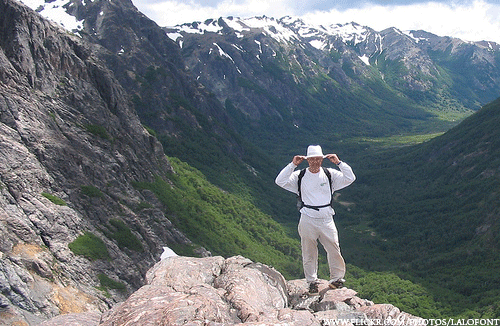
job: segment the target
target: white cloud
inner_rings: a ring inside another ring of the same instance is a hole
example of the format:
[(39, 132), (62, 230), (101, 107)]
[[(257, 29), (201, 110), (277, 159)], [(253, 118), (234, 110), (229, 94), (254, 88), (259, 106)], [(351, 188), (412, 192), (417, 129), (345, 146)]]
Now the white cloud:
[(384, 6), (368, 4), (361, 8), (355, 8), (342, 11), (334, 10), (308, 13), (302, 16), (305, 21), (323, 24), (342, 23), (353, 21), (379, 31), (389, 27), (395, 27), (402, 30), (421, 29), (442, 36), (453, 36), (469, 41), (486, 40), (500, 42), (500, 23), (498, 19), (500, 12), (500, 5), (489, 4), (481, 0), (477, 0), (466, 5), (461, 5), (432, 2), (417, 4), (397, 6)]
[(215, 18), (231, 16), (246, 18), (247, 17), (260, 16), (265, 15), (271, 17), (280, 18), (290, 13), (291, 7), (288, 6), (288, 0), (276, 0), (272, 1), (252, 0), (247, 0), (236, 2), (233, 0), (225, 0), (221, 1), (215, 6), (204, 6), (191, 0), (190, 1), (169, 0), (155, 3), (146, 3), (134, 2), (138, 9), (161, 26), (173, 26), (179, 24), (197, 21), (203, 21), (209, 18)]
[(233, 16), (244, 18), (265, 15), (269, 17), (280, 18), (287, 15), (300, 17), (312, 24), (328, 24), (344, 23), (353, 21), (380, 31), (389, 27), (395, 27), (402, 30), (421, 29), (442, 36), (452, 36), (471, 41), (488, 40), (500, 43), (500, 19), (500, 5), (488, 3), (484, 0), (467, 1), (466, 3), (453, 0), (442, 2), (433, 1), (415, 4), (391, 6), (374, 4), (367, 2), (357, 7), (343, 10), (333, 9), (321, 11), (308, 11), (300, 2), (293, 0), (223, 0), (211, 5), (201, 5), (194, 0), (169, 0), (148, 4), (136, 0), (136, 6), (146, 15), (162, 26), (171, 26), (183, 23), (222, 17)]

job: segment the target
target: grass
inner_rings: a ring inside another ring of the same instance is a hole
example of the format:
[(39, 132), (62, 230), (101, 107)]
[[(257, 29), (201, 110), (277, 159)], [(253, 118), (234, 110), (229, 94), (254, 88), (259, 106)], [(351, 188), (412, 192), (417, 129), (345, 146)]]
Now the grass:
[(143, 252), (144, 248), (138, 238), (132, 233), (130, 229), (122, 220), (114, 218), (115, 219), (110, 219), (109, 223), (112, 227), (113, 231), (110, 237), (116, 240), (118, 245), (123, 251), (124, 247), (137, 252)]
[(126, 289), (126, 285), (121, 282), (116, 281), (112, 279), (106, 275), (102, 273), (98, 274), (98, 278), (102, 287), (108, 289), (116, 289), (121, 291), (125, 291)]
[[(227, 256), (242, 255), (250, 259), (275, 266), (287, 277), (297, 277), (300, 273), (300, 249), (298, 241), (287, 236), (284, 228), (250, 202), (224, 191), (208, 182), (200, 172), (175, 158), (168, 158), (176, 172), (168, 176), (170, 180), (159, 178), (153, 183), (137, 183), (133, 186), (139, 189), (148, 189), (154, 192), (158, 198), (165, 206), (169, 217), (174, 225), (182, 231), (196, 244), (204, 247), (215, 255)], [(171, 247), (174, 251), (187, 250), (191, 256), (194, 248), (185, 247), (181, 248)]]
[(49, 200), (53, 203), (60, 206), (67, 206), (67, 204), (65, 201), (58, 197), (50, 194), (48, 193), (42, 192), (42, 196), (43, 196)]
[(168, 247), (174, 251), (177, 255), (182, 256), (193, 257), (197, 257), (201, 256), (199, 254), (195, 252), (195, 250), (200, 248), (200, 246), (195, 244), (169, 244)]
[(373, 138), (367, 137), (362, 137), (353, 139), (353, 142), (362, 143), (366, 143), (376, 145), (382, 147), (396, 147), (414, 145), (418, 144), (423, 143), (441, 135), (445, 132), (436, 132), (438, 133), (420, 134), (399, 135), (395, 135), (384, 137)]
[(68, 245), (69, 248), (74, 254), (83, 256), (91, 260), (105, 259), (109, 259), (110, 257), (106, 246), (102, 240), (91, 232), (86, 232), (82, 235), (81, 235)]

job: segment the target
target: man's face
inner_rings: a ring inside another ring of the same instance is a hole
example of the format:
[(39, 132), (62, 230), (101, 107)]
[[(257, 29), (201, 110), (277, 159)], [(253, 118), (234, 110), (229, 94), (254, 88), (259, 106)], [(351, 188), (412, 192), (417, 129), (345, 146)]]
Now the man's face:
[(308, 163), (310, 168), (314, 170), (317, 169), (319, 169), (321, 167), (323, 159), (323, 157), (319, 156), (320, 157), (315, 157), (307, 158)]

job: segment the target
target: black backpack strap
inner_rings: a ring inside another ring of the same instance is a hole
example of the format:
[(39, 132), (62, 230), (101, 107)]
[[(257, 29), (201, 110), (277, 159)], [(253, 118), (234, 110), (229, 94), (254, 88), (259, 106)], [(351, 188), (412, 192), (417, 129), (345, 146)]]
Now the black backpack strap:
[(300, 210), (304, 205), (304, 204), (301, 198), (301, 182), (304, 175), (305, 175), (306, 169), (302, 169), (299, 174), (298, 177), (298, 188), (297, 205), (297, 209)]
[(307, 169), (302, 169), (299, 174), (298, 177), (298, 196), (301, 197), (301, 182), (303, 177), (304, 177), (306, 170)]
[(324, 167), (322, 167), (323, 170), (327, 177), (329, 182), (330, 188), (331, 190), (332, 182), (331, 175), (328, 169)]

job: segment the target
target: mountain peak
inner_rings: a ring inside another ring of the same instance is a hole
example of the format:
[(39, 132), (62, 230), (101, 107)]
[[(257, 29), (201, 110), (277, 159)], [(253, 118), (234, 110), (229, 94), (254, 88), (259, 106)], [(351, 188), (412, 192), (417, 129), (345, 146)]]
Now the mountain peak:
[(224, 28), (230, 28), (235, 35), (239, 38), (252, 31), (260, 30), (264, 34), (273, 38), (279, 41), (287, 41), (300, 40), (305, 38), (310, 42), (312, 46), (322, 50), (327, 47), (327, 43), (326, 38), (334, 37), (338, 37), (345, 43), (356, 45), (366, 40), (367, 36), (374, 31), (370, 28), (354, 22), (343, 24), (334, 24), (326, 26), (310, 24), (297, 17), (285, 16), (279, 19), (271, 18), (263, 16), (242, 19), (233, 17), (220, 18), (218, 19), (209, 19), (203, 22), (198, 22), (188, 23), (166, 28), (168, 34), (175, 42), (182, 33), (193, 34), (216, 33), (221, 35)]

